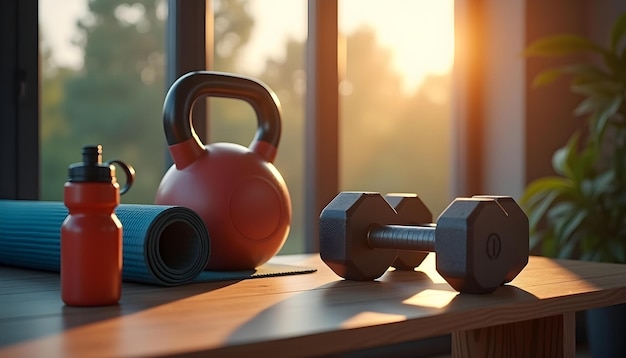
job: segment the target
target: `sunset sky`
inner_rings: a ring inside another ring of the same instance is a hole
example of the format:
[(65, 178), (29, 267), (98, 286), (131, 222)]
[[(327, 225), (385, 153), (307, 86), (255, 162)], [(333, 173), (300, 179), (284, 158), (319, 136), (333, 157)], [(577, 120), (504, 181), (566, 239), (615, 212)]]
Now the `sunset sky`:
[[(394, 63), (404, 75), (407, 89), (411, 89), (419, 85), (424, 76), (430, 73), (439, 74), (449, 71), (452, 67), (453, 55), (453, 0), (340, 0), (339, 5), (340, 31), (348, 35), (364, 24), (375, 28), (382, 44), (394, 50)], [(284, 56), (283, 44), (288, 37), (303, 41), (306, 36), (306, 0), (251, 0), (251, 13), (255, 16), (255, 27), (251, 41), (247, 48), (243, 61), (248, 68), (260, 68), (266, 57)], [(87, 0), (65, 0), (61, 7), (56, 0), (39, 0), (40, 8), (40, 21), (44, 38), (52, 45), (55, 62), (61, 65), (77, 67), (81, 65), (82, 52), (71, 43), (77, 19), (87, 11)]]

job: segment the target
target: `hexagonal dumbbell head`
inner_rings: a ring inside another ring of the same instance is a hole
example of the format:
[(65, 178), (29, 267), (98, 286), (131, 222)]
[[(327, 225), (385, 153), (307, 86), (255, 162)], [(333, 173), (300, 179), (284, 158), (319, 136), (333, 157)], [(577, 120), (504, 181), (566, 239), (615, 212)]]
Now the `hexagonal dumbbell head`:
[(494, 199), (502, 208), (507, 213), (507, 217), (509, 221), (516, 224), (516, 230), (519, 236), (519, 240), (510, 240), (510, 250), (514, 253), (520, 253), (517, 255), (511, 255), (509, 267), (509, 271), (505, 279), (505, 282), (510, 282), (519, 274), (528, 263), (529, 249), (529, 244), (528, 240), (529, 234), (529, 225), (528, 218), (521, 207), (518, 205), (512, 197), (502, 196), (476, 195), (475, 198), (485, 198)]
[(475, 197), (473, 198), (459, 198), (453, 201), (440, 216), (437, 223), (435, 247), (437, 271), (456, 291), (470, 293), (489, 293), (518, 274), (528, 260), (528, 221), (525, 215), (520, 216), (516, 208), (517, 204), (510, 197)]
[[(432, 222), (432, 214), (423, 202), (416, 194), (408, 193), (390, 193), (384, 197), (397, 212), (397, 223), (403, 225), (414, 225), (427, 224)], [(409, 251), (400, 250), (395, 261), (392, 265), (398, 270), (412, 270), (421, 264), (428, 254), (427, 252)]]
[(386, 200), (378, 193), (342, 192), (333, 199), (322, 211), (320, 217), (320, 255), (322, 259), (335, 273), (344, 278), (355, 280), (372, 280), (381, 276), (394, 261), (397, 255), (397, 250), (373, 249), (368, 244), (368, 233), (370, 226), (375, 224), (384, 225), (394, 223), (396, 213)]

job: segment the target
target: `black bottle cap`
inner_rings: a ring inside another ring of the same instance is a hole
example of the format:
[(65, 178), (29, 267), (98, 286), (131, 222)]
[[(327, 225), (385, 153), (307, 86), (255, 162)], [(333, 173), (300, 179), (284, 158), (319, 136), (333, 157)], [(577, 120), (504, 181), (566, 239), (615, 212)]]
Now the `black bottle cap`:
[(102, 163), (102, 145), (87, 145), (83, 147), (83, 162), (74, 163), (69, 166), (69, 176), (68, 181), (73, 182), (111, 182), (114, 177), (115, 179), (115, 169), (108, 163)]

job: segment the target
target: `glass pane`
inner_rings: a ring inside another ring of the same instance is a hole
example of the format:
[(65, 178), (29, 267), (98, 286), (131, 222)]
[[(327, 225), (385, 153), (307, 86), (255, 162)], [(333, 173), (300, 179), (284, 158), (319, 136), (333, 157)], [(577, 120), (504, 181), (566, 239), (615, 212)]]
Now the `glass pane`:
[(395, 192), (413, 192), (418, 194), (436, 217), (449, 204), (451, 149), (450, 137), (451, 109), (451, 71), (453, 59), (453, 0), (380, 1), (370, 0), (341, 0), (339, 4), (339, 27), (344, 39), (345, 71), (340, 87), (340, 190), (377, 191), (382, 193)]
[(166, 0), (127, 2), (104, 0), (64, 0), (62, 7), (56, 0), (39, 0), (40, 41), (42, 70), (41, 93), (41, 199), (46, 200), (62, 200), (68, 165), (81, 160), (81, 149), (84, 144), (103, 144), (105, 160), (120, 159), (134, 166), (137, 172), (136, 182), (129, 192), (121, 198), (124, 203), (153, 203), (156, 189), (164, 172), (165, 162), (165, 142), (161, 123), (164, 92), (164, 53), (166, 6)]
[[(304, 66), (304, 55), (307, 27), (307, 0), (252, 0), (248, 1), (234, 0), (221, 1), (213, 0), (215, 17), (214, 34), (214, 69), (249, 76), (265, 83), (277, 94), (282, 110), (282, 133), (275, 165), (287, 184), (292, 201), (292, 224), (289, 236), (280, 254), (304, 252), (303, 202), (304, 198), (303, 180), (304, 166), (304, 99), (305, 89)], [(210, 115), (209, 134), (210, 142), (231, 142), (247, 146), (251, 141), (257, 126), (256, 117), (251, 107), (243, 101), (224, 99), (211, 99), (209, 106)]]

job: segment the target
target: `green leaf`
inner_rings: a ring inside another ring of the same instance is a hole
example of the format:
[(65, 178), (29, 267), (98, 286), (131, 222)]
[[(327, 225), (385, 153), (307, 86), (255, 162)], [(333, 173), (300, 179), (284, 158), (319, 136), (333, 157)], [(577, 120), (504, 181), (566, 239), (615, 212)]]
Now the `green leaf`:
[(595, 111), (598, 105), (598, 102), (596, 98), (592, 97), (589, 97), (585, 99), (575, 108), (574, 113), (576, 116), (580, 116), (591, 113)]
[(584, 178), (589, 176), (593, 171), (595, 162), (597, 161), (598, 154), (598, 150), (597, 146), (592, 143), (587, 144), (583, 149), (576, 158), (571, 158), (570, 166), (572, 166), (573, 178), (576, 182), (581, 182)]
[(546, 197), (535, 206), (533, 208), (528, 214), (529, 224), (530, 227), (533, 228), (537, 227), (542, 218), (550, 207), (554, 201), (558, 196), (558, 192), (550, 192)]
[(578, 64), (573, 64), (550, 69), (541, 72), (533, 79), (533, 86), (537, 87), (552, 83), (554, 81), (558, 78), (564, 75), (573, 75), (575, 76), (573, 80), (574, 83), (585, 84), (592, 82), (597, 82), (611, 80), (613, 78), (599, 68), (597, 66), (585, 63), (580, 63)]
[(564, 245), (563, 244), (560, 250), (559, 249), (559, 253), (558, 257), (566, 259), (573, 258), (573, 253), (576, 248), (577, 247), (580, 240), (579, 238), (575, 237)]
[(574, 133), (570, 138), (565, 146), (554, 152), (552, 159), (552, 165), (554, 170), (559, 174), (568, 178), (577, 179), (580, 170), (576, 170), (575, 166), (579, 163), (578, 148), (579, 133)]
[[(623, 164), (626, 163), (626, 146), (619, 146), (614, 149), (613, 163), (612, 166), (614, 168), (616, 179), (617, 177), (618, 182), (626, 182), (626, 165)], [(626, 191), (623, 193), (626, 194)]]
[(578, 147), (578, 131), (570, 139), (568, 143), (569, 152), (566, 165), (568, 178), (571, 178), (575, 185), (579, 186), (582, 181), (587, 178), (594, 175), (595, 167), (599, 154), (598, 147), (595, 142), (589, 142), (579, 150)]
[(592, 199), (597, 200), (601, 195), (603, 193), (611, 189), (612, 183), (615, 179), (615, 172), (611, 170), (608, 170), (595, 178), (592, 182), (593, 189), (592, 194)]
[(591, 251), (594, 247), (595, 246), (594, 239), (593, 237), (590, 237), (586, 235), (584, 236), (580, 243), (580, 246), (582, 253)]
[(619, 16), (614, 25), (612, 29), (611, 38), (611, 49), (615, 52), (620, 41), (626, 34), (626, 13)]
[(604, 106), (595, 111), (592, 117), (592, 122), (596, 124), (593, 126), (594, 136), (597, 142), (600, 142), (602, 138), (608, 121), (612, 116), (616, 114), (622, 103), (623, 98), (621, 95), (617, 95)]
[(564, 178), (556, 176), (551, 176), (549, 177), (545, 177), (539, 178), (529, 183), (520, 199), (520, 204), (530, 209), (533, 206), (544, 197), (553, 192), (561, 193), (571, 187), (570, 182)]
[(604, 255), (603, 256), (602, 251), (596, 248), (593, 248), (586, 251), (581, 254), (581, 258), (582, 260), (591, 261), (603, 261), (602, 259)]
[(533, 80), (532, 86), (537, 87), (549, 84), (553, 82), (558, 78), (562, 76), (564, 72), (560, 67), (555, 69), (547, 70), (540, 73), (536, 76)]
[(602, 54), (606, 52), (604, 49), (588, 39), (577, 35), (569, 34), (563, 34), (542, 38), (532, 43), (525, 49), (524, 54), (526, 56), (558, 56), (588, 51), (595, 52)]
[(583, 180), (582, 180), (580, 184), (580, 191), (582, 195), (582, 197), (586, 198), (588, 200), (592, 199), (594, 194), (594, 184), (592, 180), (588, 178)]
[(593, 82), (608, 81), (613, 81), (614, 77), (595, 65), (590, 64), (586, 63), (580, 63), (578, 64), (568, 65), (563, 67), (563, 72), (571, 74), (575, 76), (574, 82), (583, 83)]
[(564, 217), (568, 217), (574, 215), (571, 213), (578, 211), (578, 208), (574, 202), (568, 201), (560, 202), (552, 207), (548, 214), (550, 220), (555, 221), (555, 222), (560, 220)]
[(604, 61), (607, 66), (613, 73), (618, 74), (622, 72), (624, 70), (620, 67), (622, 66), (622, 62), (618, 56), (618, 55), (611, 52), (608, 52), (603, 55), (604, 59)]
[(533, 232), (530, 234), (529, 241), (529, 248), (532, 249), (536, 248), (539, 245), (543, 242), (544, 234), (539, 232)]
[(573, 81), (571, 88), (572, 92), (583, 95), (589, 97), (594, 97), (600, 100), (611, 98), (617, 94), (621, 94), (622, 88), (620, 83), (615, 82), (615, 80), (604, 80), (592, 81), (582, 80)]
[(546, 236), (546, 239), (543, 240), (542, 245), (542, 254), (546, 256), (553, 257), (557, 257), (558, 255), (558, 247), (556, 243), (556, 239), (555, 241), (553, 236)]
[(553, 155), (552, 160), (552, 166), (556, 173), (562, 175), (567, 176), (567, 158), (569, 154), (569, 149), (570, 151), (569, 145), (565, 145), (567, 146), (557, 149)]
[(569, 181), (561, 177), (544, 177), (531, 182), (527, 187), (520, 200), (520, 204), (525, 210), (528, 216), (531, 231), (537, 227), (542, 218), (555, 200), (564, 192), (571, 190), (571, 186)]

